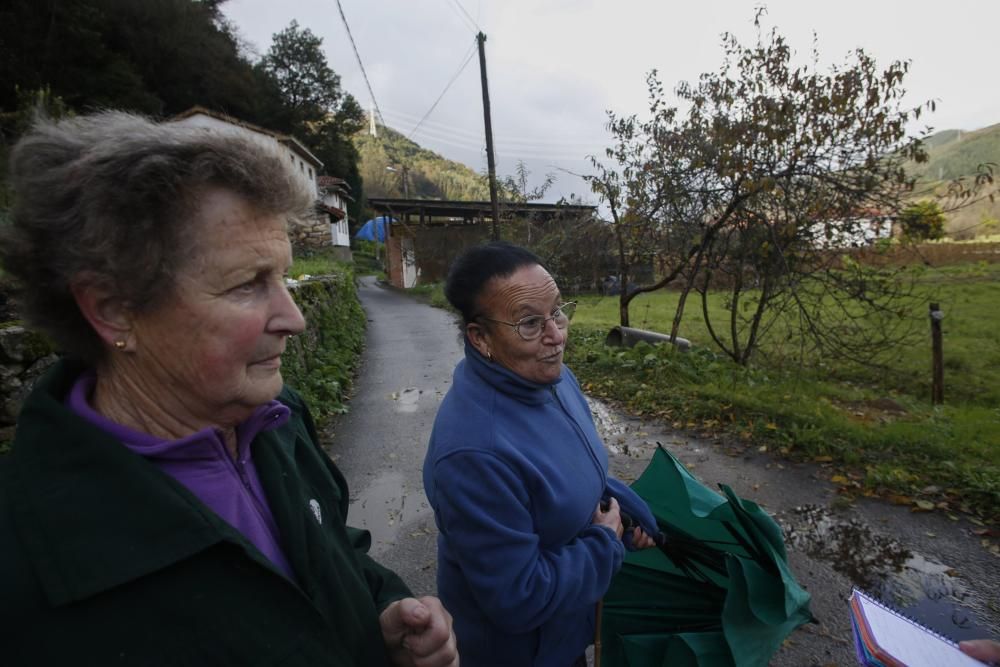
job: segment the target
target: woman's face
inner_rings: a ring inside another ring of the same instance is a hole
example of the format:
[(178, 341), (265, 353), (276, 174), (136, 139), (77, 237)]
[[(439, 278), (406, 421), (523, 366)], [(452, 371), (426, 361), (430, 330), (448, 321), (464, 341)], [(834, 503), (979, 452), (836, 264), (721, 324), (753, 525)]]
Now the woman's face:
[[(568, 329), (560, 329), (550, 320), (545, 324), (541, 337), (526, 342), (515, 331), (513, 327), (495, 322), (468, 325), (470, 339), (479, 351), (523, 378), (538, 383), (550, 383), (559, 378)], [(521, 267), (509, 277), (491, 280), (479, 300), (480, 313), (487, 318), (513, 323), (529, 316), (549, 317), (561, 302), (561, 294), (551, 275), (539, 265)]]
[(262, 215), (239, 197), (225, 190), (210, 190), (204, 197), (196, 220), (191, 225), (194, 253), (179, 267), (174, 293), (163, 306), (133, 319), (134, 363), (147, 393), (161, 398), (163, 407), (170, 406), (203, 423), (229, 425), (244, 420), (254, 408), (274, 398), (281, 389), (280, 359), (288, 336), (303, 331), (305, 322), (286, 287), (285, 277), (292, 260), (285, 220), (277, 215)]

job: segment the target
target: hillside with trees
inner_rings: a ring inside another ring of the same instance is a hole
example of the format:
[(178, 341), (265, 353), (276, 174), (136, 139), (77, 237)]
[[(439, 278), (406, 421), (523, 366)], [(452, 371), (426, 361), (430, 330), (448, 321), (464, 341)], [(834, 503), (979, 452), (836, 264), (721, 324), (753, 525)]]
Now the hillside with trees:
[(360, 171), (365, 187), (366, 197), (404, 197), (404, 173), (406, 178), (406, 190), (412, 198), (463, 200), (483, 200), (489, 198), (488, 184), (484, 177), (465, 165), (445, 158), (420, 146), (397, 131), (381, 125), (373, 138), (366, 130), (356, 133), (352, 138), (360, 157)]
[[(923, 186), (919, 190), (941, 193), (946, 189), (949, 182), (961, 178), (972, 180), (982, 165), (992, 164), (996, 174), (1000, 168), (1000, 123), (970, 132), (953, 129), (938, 132), (923, 140), (928, 159), (925, 163), (908, 165), (908, 173), (919, 179)], [(994, 235), (1000, 232), (1000, 200), (990, 201), (986, 199), (946, 214), (945, 230), (948, 236), (957, 240)]]

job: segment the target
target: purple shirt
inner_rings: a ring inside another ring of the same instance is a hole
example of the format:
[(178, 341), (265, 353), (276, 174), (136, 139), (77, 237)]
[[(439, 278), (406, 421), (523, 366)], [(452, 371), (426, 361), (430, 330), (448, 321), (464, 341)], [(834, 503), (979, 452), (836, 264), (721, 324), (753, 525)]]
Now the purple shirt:
[(259, 432), (280, 427), (288, 421), (291, 410), (276, 400), (257, 407), (248, 419), (236, 427), (237, 455), (235, 461), (227, 450), (221, 431), (213, 428), (207, 428), (177, 440), (165, 440), (124, 426), (108, 419), (94, 410), (88, 401), (97, 380), (94, 372), (86, 372), (76, 381), (67, 399), (67, 405), (78, 415), (120, 440), (128, 449), (140, 455), (184, 486), (220, 517), (234, 527), (290, 579), (295, 580), (294, 573), (281, 548), (279, 532), (270, 509), (251, 456), (250, 443)]

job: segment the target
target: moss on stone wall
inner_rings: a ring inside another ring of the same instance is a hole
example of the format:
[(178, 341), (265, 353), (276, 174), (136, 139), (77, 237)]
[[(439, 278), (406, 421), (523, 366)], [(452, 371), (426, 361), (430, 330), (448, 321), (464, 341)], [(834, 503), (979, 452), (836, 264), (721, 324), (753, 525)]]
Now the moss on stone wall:
[(346, 411), (346, 400), (363, 349), (366, 318), (357, 297), (353, 273), (347, 268), (336, 274), (312, 279), (299, 284), (292, 292), (307, 321), (307, 328), (303, 333), (289, 340), (282, 361), (282, 371), (285, 382), (302, 394), (317, 420)]

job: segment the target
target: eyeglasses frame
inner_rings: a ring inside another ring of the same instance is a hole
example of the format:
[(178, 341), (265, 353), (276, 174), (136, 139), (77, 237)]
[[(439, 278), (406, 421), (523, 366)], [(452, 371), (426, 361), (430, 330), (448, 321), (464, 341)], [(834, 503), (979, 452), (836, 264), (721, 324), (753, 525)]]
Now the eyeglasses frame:
[[(530, 342), (538, 339), (544, 334), (545, 326), (550, 320), (554, 321), (557, 316), (553, 315), (543, 318), (539, 335), (533, 338), (526, 338), (520, 331), (520, 326), (528, 319), (535, 317), (541, 317), (536, 315), (529, 315), (514, 323), (495, 319), (480, 315), (475, 319), (481, 319), (496, 323), (502, 324), (512, 327), (520, 339), (526, 342)], [(564, 302), (558, 305), (555, 310), (562, 310), (567, 306), (572, 305), (574, 308), (579, 304), (572, 302)], [(571, 317), (567, 316), (567, 325)]]

